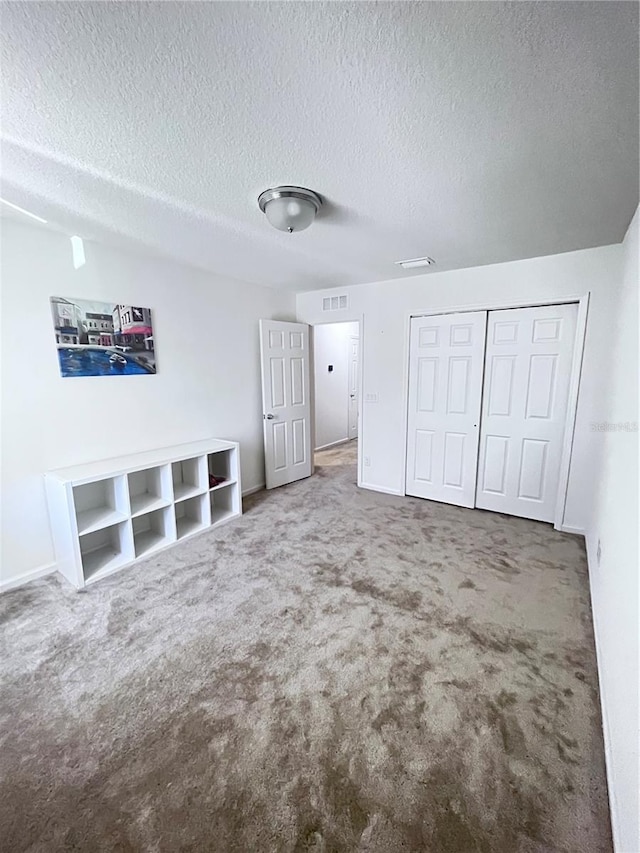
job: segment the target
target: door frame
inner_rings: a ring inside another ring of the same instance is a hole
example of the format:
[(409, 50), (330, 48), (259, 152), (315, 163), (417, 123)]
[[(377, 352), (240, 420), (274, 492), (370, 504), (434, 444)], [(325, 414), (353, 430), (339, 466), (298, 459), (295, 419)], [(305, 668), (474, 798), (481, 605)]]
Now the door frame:
[[(362, 488), (363, 478), (363, 456), (362, 451), (364, 426), (363, 407), (364, 369), (364, 339), (365, 331), (364, 314), (355, 314), (348, 318), (336, 320), (329, 319), (314, 323), (309, 323), (310, 329), (310, 376), (311, 398), (311, 430), (312, 454), (315, 454), (315, 348), (314, 329), (319, 326), (358, 322), (359, 326), (359, 336), (360, 342), (358, 364), (358, 420), (357, 473), (357, 486)], [(315, 471), (315, 465), (312, 461), (312, 476)]]
[[(556, 530), (584, 535), (584, 531), (564, 524), (565, 510), (574, 437), (580, 381), (583, 359), (590, 294), (590, 290), (583, 294), (545, 300), (540, 300), (467, 304), (453, 307), (449, 305), (441, 308), (411, 311), (406, 314), (405, 322), (403, 397), (403, 427), (404, 431), (403, 454), (403, 477), (402, 494), (406, 496), (406, 469), (408, 449), (409, 366), (411, 321), (413, 317), (421, 317), (479, 311), (492, 311), (569, 304), (578, 304), (573, 355), (562, 446), (560, 467), (553, 525)], [(360, 465), (358, 485), (360, 484)]]
[[(350, 334), (349, 339), (348, 365), (350, 364), (351, 354), (351, 348), (353, 341), (357, 341), (357, 368), (358, 366), (356, 383), (359, 389), (361, 354), (361, 346), (360, 335), (356, 336)], [(356, 401), (356, 434), (355, 438), (358, 439), (360, 434), (360, 409), (358, 397), (356, 393), (355, 397)], [(348, 430), (351, 434), (351, 407), (349, 407), (348, 418)], [(349, 398), (351, 399), (351, 394), (349, 394)], [(351, 435), (349, 440), (352, 440)]]

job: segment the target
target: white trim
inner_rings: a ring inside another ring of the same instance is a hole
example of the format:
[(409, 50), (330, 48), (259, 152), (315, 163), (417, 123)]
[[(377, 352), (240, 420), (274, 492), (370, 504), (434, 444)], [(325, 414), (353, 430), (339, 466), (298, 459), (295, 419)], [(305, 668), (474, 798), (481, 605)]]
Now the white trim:
[(403, 431), (404, 439), (402, 449), (402, 494), (406, 495), (407, 464), (408, 446), (408, 417), (409, 395), (410, 369), (410, 349), (411, 327), (412, 314), (411, 313), (406, 317), (405, 324), (405, 332), (403, 348), (403, 362), (404, 366), (403, 387), (403, 401), (402, 405), (403, 419)]
[(246, 497), (256, 493), (266, 488), (266, 483), (261, 483), (242, 491), (242, 497)]
[(585, 294), (578, 294), (544, 300), (523, 301), (491, 303), (479, 303), (461, 306), (452, 307), (432, 308), (427, 310), (413, 311), (410, 312), (410, 317), (417, 317), (478, 311), (488, 311), (505, 310), (513, 308), (523, 308), (549, 306), (574, 303), (578, 303), (589, 296), (589, 291)]
[(313, 324), (308, 324), (309, 332), (309, 378), (310, 408), (310, 422), (309, 427), (312, 458), (311, 463), (311, 477), (315, 474), (316, 467), (315, 466), (314, 449), (316, 439), (315, 430), (315, 423), (316, 419), (315, 410), (315, 332)]
[(397, 496), (405, 496), (404, 490), (392, 489), (388, 488), (366, 483), (362, 483), (358, 484), (360, 488), (380, 493), (392, 495)]
[(592, 579), (597, 571), (597, 559), (591, 559), (594, 546), (593, 537), (587, 535), (585, 539), (587, 558), (591, 605), (591, 611), (594, 635), (599, 691), (599, 697), (602, 721), (606, 775), (613, 843), (614, 850), (623, 853), (620, 843), (618, 823), (618, 808), (613, 781), (613, 768), (611, 731), (603, 692), (604, 676), (601, 665), (601, 651), (600, 634), (597, 613), (594, 603), (595, 599)]
[(314, 452), (317, 452), (329, 449), (338, 446), (349, 443), (352, 439), (348, 438), (344, 438), (337, 441), (332, 442), (328, 444), (314, 448)]
[(554, 525), (554, 529), (558, 530), (562, 532), (578, 535), (586, 538), (586, 534), (585, 530), (581, 528), (562, 524), (564, 525), (558, 526)]
[[(357, 341), (357, 357), (358, 375), (356, 380), (359, 391), (360, 385), (360, 367), (362, 360), (362, 349), (360, 335), (360, 324), (358, 321), (358, 334), (349, 336), (347, 340), (347, 378), (350, 375), (349, 366), (351, 362), (354, 341)], [(361, 415), (359, 399), (356, 402), (357, 406), (356, 413), (356, 435), (352, 436), (351, 425), (351, 416), (350, 405), (351, 395), (349, 391), (349, 397), (347, 401), (347, 434), (349, 440), (359, 439), (359, 435)]]
[(363, 313), (358, 316), (360, 340), (358, 358), (359, 383), (358, 392), (358, 436), (357, 459), (357, 487), (363, 487), (364, 473), (363, 475), (364, 461), (363, 453), (364, 441), (364, 385), (365, 321), (365, 315)]
[(578, 306), (570, 382), (568, 394), (566, 415), (563, 436), (558, 483), (558, 488), (554, 521), (554, 529), (563, 530), (564, 520), (574, 436), (577, 413), (577, 407), (584, 349), (585, 345), (589, 300), (590, 295), (588, 291), (578, 302)]
[(409, 312), (405, 321), (403, 410), (404, 432), (403, 455), (403, 490), (402, 494), (406, 494), (406, 473), (408, 414), (409, 359), (411, 321), (413, 317), (422, 317), (480, 311), (492, 311), (578, 303), (578, 310), (571, 377), (561, 456), (558, 489), (554, 519), (554, 529), (584, 534), (582, 530), (564, 525), (564, 515), (567, 493), (575, 427), (582, 362), (586, 337), (586, 329), (590, 291), (583, 294), (528, 302), (498, 303), (485, 303)]
[(57, 567), (56, 563), (51, 563), (36, 569), (32, 570), (9, 580), (0, 582), (0, 594), (22, 586), (30, 582), (57, 572)]

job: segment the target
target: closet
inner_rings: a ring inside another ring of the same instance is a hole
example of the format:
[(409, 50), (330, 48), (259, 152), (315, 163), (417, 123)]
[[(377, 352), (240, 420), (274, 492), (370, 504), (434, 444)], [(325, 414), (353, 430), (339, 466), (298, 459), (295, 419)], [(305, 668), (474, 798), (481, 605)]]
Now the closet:
[(467, 507), (476, 507), (549, 522), (554, 520), (576, 332), (577, 303), (548, 306), (412, 317), (410, 335), (409, 392), (406, 483), (406, 494)]

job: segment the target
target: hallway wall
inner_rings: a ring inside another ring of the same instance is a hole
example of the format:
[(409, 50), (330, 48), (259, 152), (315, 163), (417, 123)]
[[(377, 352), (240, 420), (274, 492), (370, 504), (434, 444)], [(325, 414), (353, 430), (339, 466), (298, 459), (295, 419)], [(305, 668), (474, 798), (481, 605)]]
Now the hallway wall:
[(359, 334), (359, 322), (343, 322), (313, 326), (313, 351), (315, 398), (315, 450), (349, 439), (349, 337)]

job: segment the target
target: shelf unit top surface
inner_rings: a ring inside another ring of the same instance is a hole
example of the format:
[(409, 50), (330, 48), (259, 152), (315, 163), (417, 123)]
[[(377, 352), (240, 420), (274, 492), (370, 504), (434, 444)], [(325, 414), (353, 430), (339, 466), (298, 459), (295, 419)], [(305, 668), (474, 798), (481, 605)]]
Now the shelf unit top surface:
[(96, 462), (55, 469), (47, 472), (46, 476), (55, 478), (61, 481), (77, 484), (128, 473), (210, 453), (227, 450), (232, 450), (238, 447), (236, 442), (210, 438), (203, 440), (107, 459)]

